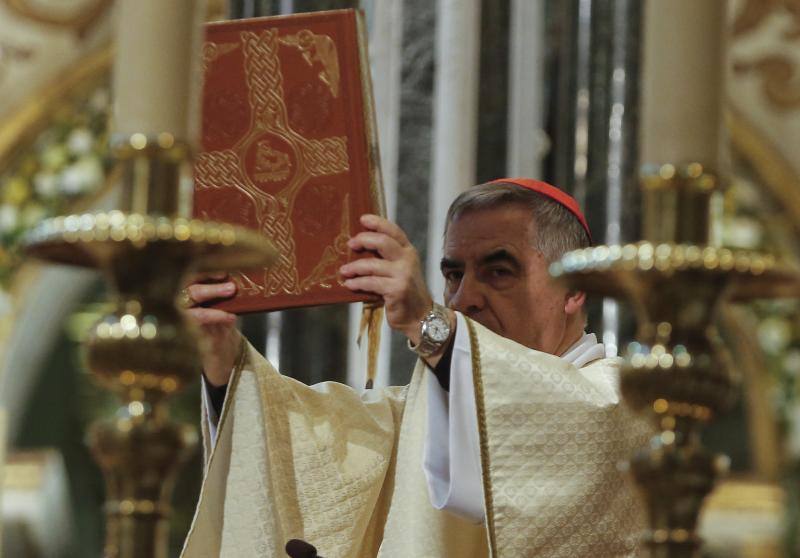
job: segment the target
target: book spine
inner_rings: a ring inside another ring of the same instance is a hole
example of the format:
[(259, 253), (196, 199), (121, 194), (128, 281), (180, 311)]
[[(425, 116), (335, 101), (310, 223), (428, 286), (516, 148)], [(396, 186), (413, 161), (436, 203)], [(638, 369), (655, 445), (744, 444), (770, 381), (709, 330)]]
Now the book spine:
[(364, 115), (365, 135), (367, 144), (370, 184), (370, 191), (372, 200), (373, 210), (381, 216), (387, 216), (387, 211), (381, 169), (381, 163), (378, 139), (377, 120), (372, 90), (372, 85), (367, 44), (367, 34), (363, 11), (359, 9), (354, 11), (358, 52), (359, 56), (359, 67), (361, 75), (361, 82), (362, 103)]

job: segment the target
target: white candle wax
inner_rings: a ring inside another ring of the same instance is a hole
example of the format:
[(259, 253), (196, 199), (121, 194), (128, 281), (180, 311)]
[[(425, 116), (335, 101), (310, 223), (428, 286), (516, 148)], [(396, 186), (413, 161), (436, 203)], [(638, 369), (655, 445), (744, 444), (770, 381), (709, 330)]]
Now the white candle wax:
[(150, 135), (168, 133), (191, 144), (196, 142), (196, 125), (198, 105), (194, 97), (200, 93), (197, 86), (201, 47), (203, 11), (205, 3), (201, 0), (120, 0), (117, 7), (116, 54), (114, 68), (113, 91), (115, 97), (114, 108), (114, 133), (123, 136), (139, 133)]
[(724, 58), (725, 0), (648, 0), (645, 6), (641, 134), (641, 152), (640, 161), (644, 164), (684, 164), (690, 162), (698, 162), (711, 169), (718, 170), (723, 92)]

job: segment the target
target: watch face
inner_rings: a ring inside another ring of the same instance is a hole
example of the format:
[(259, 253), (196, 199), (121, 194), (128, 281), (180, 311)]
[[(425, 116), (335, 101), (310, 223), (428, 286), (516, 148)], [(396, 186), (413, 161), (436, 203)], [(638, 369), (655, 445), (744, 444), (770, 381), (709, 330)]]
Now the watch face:
[(431, 340), (437, 343), (441, 343), (447, 340), (450, 333), (450, 327), (446, 320), (439, 317), (435, 317), (429, 321), (426, 333)]

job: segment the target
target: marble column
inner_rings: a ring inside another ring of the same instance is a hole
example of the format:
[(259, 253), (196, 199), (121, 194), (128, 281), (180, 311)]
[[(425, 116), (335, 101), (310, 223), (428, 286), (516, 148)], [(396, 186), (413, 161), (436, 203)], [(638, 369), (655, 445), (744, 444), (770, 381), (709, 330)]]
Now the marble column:
[[(398, 222), (418, 249), (422, 261), (426, 263), (426, 278), (435, 298), (441, 299), (443, 288), (438, 267), (446, 211), (453, 198), (475, 182), (505, 174), (507, 136), (509, 0), (490, 0), (431, 2), (424, 0), (404, 0), (403, 76), (401, 102), (401, 136), (398, 182)], [(405, 338), (393, 333), (391, 362), (393, 384), (407, 383), (415, 356), (405, 348)]]
[(551, 103), (549, 107), (552, 126), (553, 147), (549, 177), (553, 183), (573, 194), (583, 206), (585, 199), (588, 163), (589, 119), (589, 104), (591, 69), (590, 61), (591, 47), (591, 26), (594, 0), (549, 0), (549, 7), (552, 12), (553, 25), (548, 38), (553, 40), (556, 62), (549, 80), (556, 86), (550, 95)]
[[(509, 108), (509, 78), (510, 68), (509, 61), (511, 6), (510, 0), (482, 0), (480, 8), (479, 65), (477, 69), (478, 81), (477, 151), (474, 183), (481, 183), (503, 176), (507, 176), (506, 165), (508, 146)], [(440, 236), (443, 231), (437, 231)]]
[(508, 144), (506, 158), (507, 164), (506, 175), (511, 176), (525, 176), (539, 179), (542, 175), (542, 158), (549, 148), (549, 141), (544, 126), (545, 33), (546, 33), (545, 0), (511, 0), (510, 27), (508, 110)]
[(360, 4), (359, 0), (280, 0), (282, 7), (283, 13), (287, 13), (291, 12), (295, 13), (320, 11), (350, 8), (358, 8)]
[[(588, 179), (585, 204), (597, 240), (612, 245), (640, 239), (640, 190), (638, 182), (638, 144), (641, 49), (642, 3), (638, 0), (614, 0), (599, 3), (592, 51), (596, 53), (596, 65), (602, 68), (602, 75), (594, 82), (592, 96), (596, 109), (592, 112)], [(621, 345), (620, 338), (626, 339), (632, 335), (634, 327), (632, 316), (614, 300), (604, 299), (602, 303), (602, 339), (610, 355), (614, 354)]]
[(479, 0), (439, 0), (437, 13), (436, 68), (434, 95), (433, 160), (428, 211), (428, 232), (427, 275), (428, 283), (435, 300), (442, 302), (443, 280), (439, 271), (442, 238), (447, 208), (455, 197), (475, 182), (476, 172), (478, 118), (478, 101), (481, 4)]
[[(642, 3), (638, 0), (573, 0), (555, 4), (553, 28), (559, 33), (557, 102), (549, 107), (554, 115), (554, 138), (551, 177), (555, 184), (571, 192), (584, 208), (596, 243), (615, 244), (638, 240), (640, 236), (640, 202), (638, 180), (639, 89), (641, 58)], [(613, 353), (620, 344), (620, 336), (626, 337), (632, 333), (631, 319), (613, 300), (604, 300), (590, 304), (590, 329), (601, 333), (609, 351)]]
[(228, 11), (230, 19), (236, 19), (258, 17), (278, 13), (279, 0), (228, 0)]
[[(428, 213), (427, 208), (431, 163), (432, 119), (436, 14), (436, 3), (429, 0), (401, 0), (403, 4), (402, 39), (402, 64), (401, 68), (399, 140), (396, 211), (396, 222), (405, 230), (410, 240), (418, 249), (422, 263), (426, 262), (428, 231)], [(407, 383), (416, 358), (405, 346), (405, 338), (400, 334), (392, 333), (391, 340), (390, 380), (395, 386)]]

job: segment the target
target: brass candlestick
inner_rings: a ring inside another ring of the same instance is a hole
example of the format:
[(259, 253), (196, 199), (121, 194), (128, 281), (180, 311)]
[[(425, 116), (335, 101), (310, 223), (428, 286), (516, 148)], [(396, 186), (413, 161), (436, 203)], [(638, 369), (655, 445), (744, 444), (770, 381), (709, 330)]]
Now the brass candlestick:
[(181, 464), (198, 441), (194, 428), (170, 422), (166, 398), (197, 377), (200, 367), (200, 354), (195, 333), (177, 306), (176, 297), (189, 271), (220, 271), (269, 265), (277, 255), (273, 245), (258, 235), (236, 227), (190, 219), (192, 185), (190, 149), (166, 133), (153, 138), (137, 133), (112, 146), (123, 172), (121, 210), (101, 213), (60, 217), (43, 222), (27, 238), (28, 254), (54, 262), (102, 269), (111, 287), (115, 309), (92, 328), (86, 345), (89, 368), (102, 385), (118, 394), (123, 403), (113, 418), (96, 422), (89, 433), (89, 445), (105, 476), (107, 529), (104, 556), (117, 558), (167, 558), (168, 522), (172, 485)]
[(571, 252), (551, 266), (551, 275), (565, 279), (570, 286), (589, 293), (629, 300), (638, 321), (636, 341), (629, 345), (621, 376), (621, 392), (630, 407), (651, 415), (659, 433), (630, 460), (631, 471), (645, 499), (651, 525), (643, 538), (650, 555), (659, 558), (691, 557), (699, 555), (698, 517), (704, 500), (727, 465), (727, 457), (712, 454), (700, 444), (699, 433), (704, 424), (730, 408), (736, 392), (714, 323), (719, 307), (727, 301), (741, 301), (759, 297), (800, 296), (800, 276), (794, 271), (782, 268), (768, 255), (709, 246), (712, 195), (718, 188), (718, 179), (697, 163), (680, 170), (668, 164), (643, 179), (643, 220), (645, 241), (623, 246), (599, 246)]

